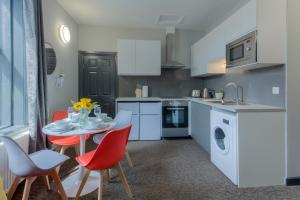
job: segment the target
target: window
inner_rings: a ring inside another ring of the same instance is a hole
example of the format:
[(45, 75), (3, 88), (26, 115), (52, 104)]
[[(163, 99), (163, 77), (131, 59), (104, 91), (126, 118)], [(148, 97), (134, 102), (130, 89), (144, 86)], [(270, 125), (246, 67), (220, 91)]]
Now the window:
[(24, 62), (25, 57), (24, 56), (24, 35), (22, 7), (22, 1), (18, 0), (1, 0), (0, 3), (0, 129), (2, 129), (13, 126), (26, 124), (26, 94), (25, 96), (26, 80)]

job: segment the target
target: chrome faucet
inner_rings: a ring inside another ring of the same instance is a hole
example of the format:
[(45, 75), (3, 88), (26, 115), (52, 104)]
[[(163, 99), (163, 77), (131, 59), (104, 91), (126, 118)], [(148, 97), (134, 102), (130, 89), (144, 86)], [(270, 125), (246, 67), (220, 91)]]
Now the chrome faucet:
[[(233, 87), (236, 89), (236, 98), (234, 100), (238, 106), (239, 105), (243, 102), (243, 87), (238, 85), (234, 82), (230, 82), (226, 84), (225, 87), (225, 88), (228, 87), (232, 86)], [(239, 97), (239, 89), (241, 92), (241, 97)]]

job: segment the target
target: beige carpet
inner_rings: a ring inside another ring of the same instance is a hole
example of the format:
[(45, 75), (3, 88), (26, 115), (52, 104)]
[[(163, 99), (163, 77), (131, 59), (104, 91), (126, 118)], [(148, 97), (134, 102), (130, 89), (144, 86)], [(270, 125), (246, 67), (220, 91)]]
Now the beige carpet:
[[(142, 200), (285, 200), (300, 199), (300, 186), (290, 187), (283, 186), (237, 189), (209, 160), (209, 156), (192, 140), (163, 140), (165, 141), (147, 142), (131, 142), (128, 147), (130, 153), (135, 166), (134, 168), (130, 168), (125, 160), (121, 163), (135, 197), (133, 199)], [(115, 200), (128, 199), (124, 189), (118, 178), (112, 183), (108, 184), (105, 176), (105, 181), (103, 197), (104, 200)], [(39, 180), (33, 184), (31, 192), (30, 199), (60, 199), (58, 193), (51, 191), (47, 192)], [(87, 200), (97, 199), (97, 191), (81, 198)], [(62, 169), (62, 173), (76, 164), (74, 161), (69, 161)], [(14, 199), (21, 199), (23, 186), (21, 184)], [(95, 148), (91, 141), (89, 142), (89, 149)], [(71, 155), (73, 154), (73, 149), (66, 152)]]

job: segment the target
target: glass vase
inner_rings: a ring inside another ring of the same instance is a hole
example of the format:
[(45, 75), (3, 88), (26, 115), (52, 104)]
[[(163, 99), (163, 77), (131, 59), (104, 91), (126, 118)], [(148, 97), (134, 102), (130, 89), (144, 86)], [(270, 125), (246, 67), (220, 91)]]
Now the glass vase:
[(82, 126), (86, 123), (86, 122), (90, 113), (90, 111), (86, 109), (81, 109), (79, 113), (80, 113), (79, 122), (81, 127)]

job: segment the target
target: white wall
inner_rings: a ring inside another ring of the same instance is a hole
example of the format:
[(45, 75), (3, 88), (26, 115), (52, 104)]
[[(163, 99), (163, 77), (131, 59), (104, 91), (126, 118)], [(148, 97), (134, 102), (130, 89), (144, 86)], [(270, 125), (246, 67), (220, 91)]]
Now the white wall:
[[(79, 25), (79, 36), (78, 34), (79, 41), (78, 46), (79, 50), (86, 51), (102, 51), (117, 52), (117, 39), (122, 39), (151, 40), (161, 40), (162, 46), (162, 62), (165, 63), (165, 57), (166, 39), (165, 30), (139, 29), (130, 28), (112, 27), (95, 26), (85, 25)], [(191, 44), (195, 43), (203, 35), (198, 32), (192, 31), (187, 31), (177, 30), (176, 33), (177, 33), (176, 37), (177, 41), (176, 47), (178, 60), (179, 61), (189, 66), (190, 62), (190, 48)]]
[[(51, 44), (55, 50), (57, 58), (57, 65), (56, 69), (53, 74), (47, 76), (48, 92), (48, 100), (49, 114), (56, 110), (65, 108), (70, 105), (70, 100), (76, 100), (78, 97), (78, 31), (78, 27), (75, 22), (55, 0), (43, 0), (44, 29), (45, 41)], [(69, 27), (71, 34), (71, 41), (67, 44), (62, 43), (59, 37), (58, 32), (59, 27), (64, 24)], [(62, 88), (57, 88), (55, 85), (56, 77), (60, 74), (64, 74), (64, 84)]]
[(287, 30), (288, 34), (287, 43), (287, 63), (286, 76), (287, 84), (286, 82), (287, 96), (287, 177), (299, 177), (300, 175), (300, 124), (299, 126), (300, 118), (300, 86), (299, 82), (300, 66), (300, 40), (299, 38), (300, 34), (300, 30), (299, 21), (300, 15), (299, 11), (300, 5), (300, 0), (288, 0), (288, 20), (287, 18), (288, 25)]

